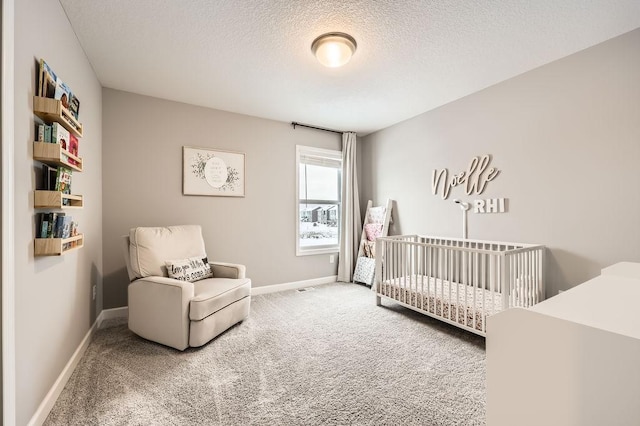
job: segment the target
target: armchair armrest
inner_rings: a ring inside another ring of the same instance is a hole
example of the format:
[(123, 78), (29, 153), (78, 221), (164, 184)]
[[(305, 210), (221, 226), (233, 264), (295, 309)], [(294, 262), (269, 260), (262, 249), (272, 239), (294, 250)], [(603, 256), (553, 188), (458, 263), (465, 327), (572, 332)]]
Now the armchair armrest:
[(193, 283), (165, 277), (151, 276), (135, 280), (128, 286), (129, 308), (129, 328), (137, 334), (145, 338), (182, 350), (188, 347), (189, 331), (189, 307), (190, 301), (194, 296), (194, 287)]
[(216, 262), (208, 262), (211, 266), (213, 273), (214, 277), (219, 278), (227, 278), (238, 279), (245, 278), (246, 271), (246, 267), (244, 265), (228, 263)]

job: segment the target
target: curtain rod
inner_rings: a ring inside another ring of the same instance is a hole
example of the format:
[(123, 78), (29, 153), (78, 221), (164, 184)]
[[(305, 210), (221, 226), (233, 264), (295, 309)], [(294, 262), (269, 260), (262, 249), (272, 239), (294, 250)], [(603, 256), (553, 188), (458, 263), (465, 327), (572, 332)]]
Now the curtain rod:
[(299, 123), (294, 121), (295, 122), (291, 122), (291, 124), (295, 131), (296, 126), (304, 127), (312, 129), (330, 132), (342, 134), (344, 132), (336, 130), (319, 127)]

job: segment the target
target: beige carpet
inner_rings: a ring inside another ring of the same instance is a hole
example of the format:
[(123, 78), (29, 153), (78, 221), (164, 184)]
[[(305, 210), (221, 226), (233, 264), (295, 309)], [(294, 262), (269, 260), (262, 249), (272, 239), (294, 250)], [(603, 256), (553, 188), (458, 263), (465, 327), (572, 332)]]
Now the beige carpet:
[(123, 323), (99, 330), (47, 419), (46, 425), (424, 425), (483, 425), (485, 421), (485, 362), (484, 339), (388, 302), (382, 307), (375, 307), (373, 292), (357, 284), (329, 284), (304, 292), (290, 291), (253, 297), (250, 317), (203, 347), (180, 352), (142, 339), (131, 333)]

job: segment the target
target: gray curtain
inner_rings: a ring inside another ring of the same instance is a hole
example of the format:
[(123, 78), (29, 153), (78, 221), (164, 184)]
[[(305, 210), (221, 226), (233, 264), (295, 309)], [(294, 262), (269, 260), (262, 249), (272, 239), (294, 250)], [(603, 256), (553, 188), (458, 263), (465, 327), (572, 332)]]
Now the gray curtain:
[(358, 191), (356, 159), (356, 136), (355, 132), (345, 132), (342, 136), (342, 198), (341, 235), (339, 259), (338, 264), (338, 281), (345, 282), (351, 282), (357, 258), (360, 234), (362, 229)]

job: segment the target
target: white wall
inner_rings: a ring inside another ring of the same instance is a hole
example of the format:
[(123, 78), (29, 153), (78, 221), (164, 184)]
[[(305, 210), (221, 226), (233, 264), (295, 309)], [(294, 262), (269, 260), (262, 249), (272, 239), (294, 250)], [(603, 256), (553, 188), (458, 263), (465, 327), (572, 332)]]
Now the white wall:
[[(289, 124), (153, 98), (110, 89), (103, 89), (103, 109), (104, 149), (103, 153), (104, 211), (104, 308), (127, 306), (127, 277), (119, 239), (135, 226), (161, 226), (181, 224), (198, 224), (202, 226), (209, 259), (245, 264), (254, 287), (298, 281), (336, 275), (337, 265), (329, 263), (329, 255), (295, 257), (295, 224), (297, 219), (295, 197), (295, 144), (341, 150), (341, 135), (301, 128), (293, 129)], [(182, 146), (204, 147), (246, 153), (246, 197), (238, 198), (182, 195)]]
[[(637, 187), (640, 177), (640, 33), (639, 29), (534, 70), (434, 110), (365, 137), (362, 146), (362, 201), (372, 198), (378, 202), (391, 198), (397, 200), (396, 221), (390, 233), (416, 233), (449, 236), (461, 236), (461, 211), (453, 202), (453, 198), (505, 197), (509, 199), (509, 213), (490, 215), (469, 214), (469, 238), (536, 243), (547, 245), (547, 294), (552, 295), (597, 275), (602, 267), (621, 261), (640, 261), (640, 192)], [(465, 170), (471, 157), (487, 153), (493, 155), (493, 163), (502, 173), (489, 184), (482, 197), (467, 196), (461, 187), (454, 188), (447, 201), (431, 193), (431, 174), (434, 169), (446, 168), (455, 173)]]
[[(15, 246), (16, 378), (17, 424), (24, 425), (31, 419), (39, 405), (87, 332), (101, 309), (100, 300), (92, 301), (91, 285), (101, 286), (102, 268), (102, 144), (101, 87), (70, 26), (63, 10), (57, 1), (20, 0), (15, 2), (15, 159)], [(80, 120), (84, 126), (84, 138), (80, 141), (79, 152), (84, 161), (84, 172), (73, 174), (72, 192), (83, 194), (85, 198), (85, 209), (70, 212), (85, 235), (85, 248), (61, 257), (33, 257), (33, 248), (36, 223), (33, 196), (39, 164), (33, 161), (34, 119), (32, 111), (32, 97), (36, 89), (37, 61), (43, 57), (54, 70), (78, 95), (81, 101)]]

